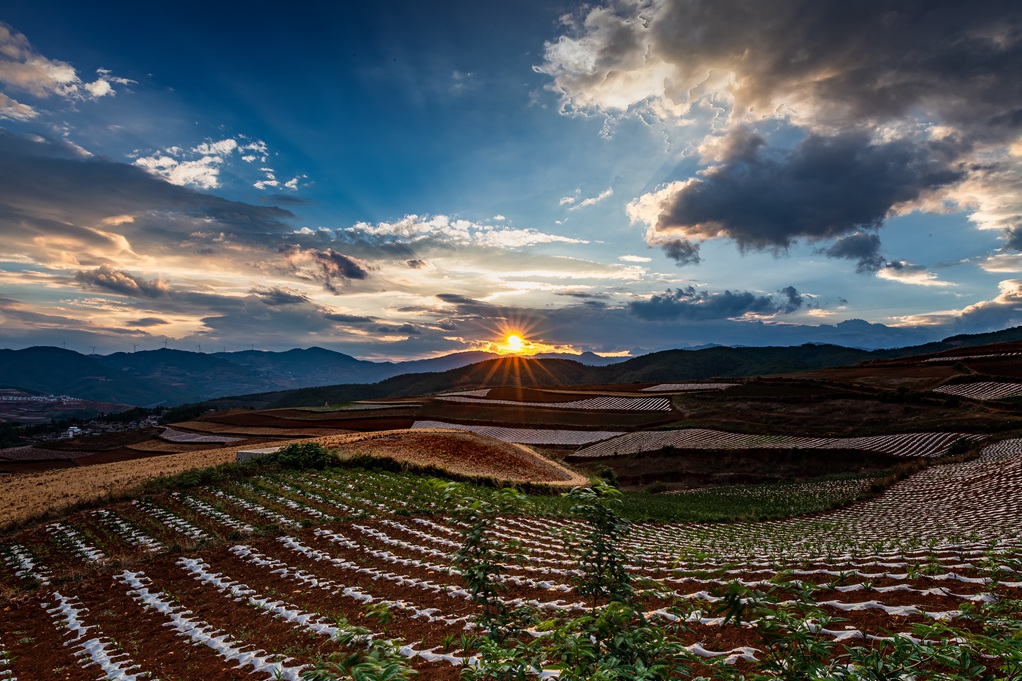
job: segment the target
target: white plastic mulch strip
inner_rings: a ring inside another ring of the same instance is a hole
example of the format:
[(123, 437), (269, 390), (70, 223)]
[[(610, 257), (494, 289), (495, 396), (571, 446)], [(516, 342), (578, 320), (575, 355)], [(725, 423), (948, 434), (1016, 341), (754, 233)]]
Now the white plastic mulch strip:
[[(373, 596), (356, 586), (350, 587), (329, 579), (322, 578), (308, 571), (295, 567), (243, 545), (236, 545), (229, 550), (246, 562), (271, 569), (271, 574), (300, 583), (305, 587), (317, 588), (362, 603), (381, 603), (393, 609), (410, 612), (412, 618), (421, 618), (430, 621), (440, 621), (447, 625), (466, 624), (473, 619), (471, 615), (456, 617), (447, 617), (434, 608), (419, 608), (405, 600), (395, 601)], [(335, 568), (371, 576), (374, 580), (381, 579), (436, 592), (448, 591), (456, 597), (468, 599), (469, 594), (452, 586), (443, 586), (423, 581), (412, 584), (404, 577), (385, 572), (340, 559), (306, 546), (294, 538), (285, 537), (279, 539), (284, 546), (293, 551), (318, 562), (323, 561)]]
[(102, 551), (87, 543), (83, 537), (72, 527), (63, 523), (55, 523), (46, 527), (46, 531), (54, 535), (57, 542), (76, 554), (90, 562), (100, 563), (106, 560), (106, 556)]
[(588, 444), (623, 435), (624, 431), (591, 431), (579, 430), (512, 428), (458, 424), (440, 421), (422, 420), (413, 423), (412, 428), (419, 429), (451, 429), (471, 432), (508, 442), (532, 445), (551, 445), (574, 446)]
[(227, 493), (220, 489), (213, 488), (210, 491), (217, 496), (267, 518), (275, 523), (292, 527), (299, 527), (300, 523), (263, 506), (257, 503), (251, 502), (236, 495)]
[(119, 535), (133, 545), (151, 552), (159, 551), (164, 548), (161, 542), (139, 530), (113, 512), (107, 509), (99, 509), (92, 514), (110, 527)]
[(49, 571), (36, 563), (34, 558), (25, 547), (19, 544), (10, 544), (3, 560), (15, 571), (15, 576), (24, 579), (33, 580), (42, 585), (48, 585), (51, 578)]
[(2, 642), (0, 642), (0, 679), (7, 681), (17, 681), (13, 671), (8, 668), (9, 662), (9, 656)]
[(642, 392), (688, 392), (710, 390), (722, 390), (739, 385), (739, 383), (664, 383), (641, 389)]
[(162, 439), (170, 442), (186, 444), (197, 443), (203, 444), (206, 443), (215, 444), (219, 443), (223, 444), (237, 442), (246, 439), (242, 437), (235, 437), (183, 431), (171, 428), (167, 428), (158, 436)]
[(141, 572), (126, 571), (115, 577), (129, 588), (128, 595), (147, 609), (154, 610), (168, 619), (167, 626), (196, 644), (205, 645), (230, 662), (236, 662), (239, 668), (252, 667), (252, 673), (262, 673), (267, 680), (301, 681), (301, 674), (306, 665), (286, 666), (288, 657), (276, 662), (270, 660), (273, 656), (260, 649), (248, 648), (229, 635), (198, 619), (190, 616), (190, 611), (169, 601), (158, 591), (150, 590), (151, 580)]
[(984, 401), (1001, 399), (1022, 396), (1022, 384), (1018, 383), (990, 382), (979, 382), (965, 384), (945, 385), (934, 388), (935, 392)]
[(89, 610), (81, 606), (76, 597), (66, 597), (57, 591), (53, 595), (57, 603), (51, 607), (43, 606), (54, 621), (57, 627), (67, 631), (71, 638), (64, 644), (73, 646), (73, 656), (83, 659), (83, 666), (96, 665), (103, 671), (102, 678), (112, 681), (133, 681), (137, 679), (153, 679), (150, 673), (137, 671), (140, 667), (131, 660), (127, 653), (117, 652), (116, 647), (110, 639), (101, 636), (86, 638), (86, 631), (97, 628), (93, 625), (84, 625), (81, 615)]
[(204, 540), (209, 539), (210, 535), (201, 529), (167, 510), (152, 503), (144, 501), (140, 501), (136, 499), (131, 503), (144, 512), (155, 517), (166, 525), (194, 540)]
[(563, 402), (535, 402), (479, 398), (464, 396), (441, 395), (434, 398), (440, 401), (487, 405), (501, 405), (551, 409), (621, 411), (671, 411), (672, 406), (669, 398), (659, 397), (641, 398), (604, 396)]
[[(235, 601), (243, 601), (250, 606), (313, 634), (332, 637), (342, 630), (337, 626), (333, 625), (321, 614), (302, 610), (278, 600), (272, 600), (261, 595), (247, 585), (231, 580), (222, 574), (210, 571), (209, 565), (200, 560), (182, 558), (177, 563), (193, 575), (196, 580), (214, 587)], [(400, 647), (399, 653), (408, 658), (420, 657), (429, 661), (444, 661), (456, 666), (461, 666), (466, 658), (435, 652), (436, 648), (425, 650), (417, 650), (412, 644)], [(449, 618), (442, 620), (448, 624), (464, 621), (468, 618)], [(414, 617), (427, 611), (417, 611)], [(370, 634), (368, 638), (375, 638), (378, 634)], [(385, 602), (389, 606), (398, 602)]]
[(221, 524), (227, 527), (243, 532), (250, 533), (254, 531), (253, 527), (216, 508), (202, 500), (195, 497), (178, 493), (173, 493), (172, 496), (179, 501), (200, 513), (214, 519)]
[(586, 447), (574, 455), (581, 457), (604, 457), (654, 451), (665, 448), (692, 449), (855, 449), (908, 457), (935, 457), (944, 454), (951, 445), (959, 439), (978, 440), (985, 436), (957, 433), (911, 433), (848, 438), (788, 436), (784, 435), (754, 435), (696, 428), (662, 431), (643, 431), (630, 433)]
[(949, 362), (955, 362), (963, 360), (976, 359), (988, 359), (1008, 357), (1018, 356), (1022, 355), (1022, 352), (1009, 352), (1007, 353), (983, 354), (952, 356), (947, 356), (935, 357), (922, 360), (922, 362), (928, 363)]

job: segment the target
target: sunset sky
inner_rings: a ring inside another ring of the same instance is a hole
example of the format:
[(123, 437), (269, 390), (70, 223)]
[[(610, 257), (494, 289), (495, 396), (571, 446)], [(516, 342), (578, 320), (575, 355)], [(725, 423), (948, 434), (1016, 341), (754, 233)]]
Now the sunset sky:
[(368, 359), (411, 359), (485, 347), (515, 331), (531, 349), (629, 354), (706, 344), (773, 345), (828, 342), (861, 347), (890, 347), (1022, 325), (1022, 2), (906, 0), (902, 2), (670, 0), (585, 5), (565, 2), (246, 3), (243, 11), (216, 2), (98, 3), (5, 0), (0, 18), (0, 347), (60, 345), (86, 353), (167, 347), (206, 350), (321, 346)]

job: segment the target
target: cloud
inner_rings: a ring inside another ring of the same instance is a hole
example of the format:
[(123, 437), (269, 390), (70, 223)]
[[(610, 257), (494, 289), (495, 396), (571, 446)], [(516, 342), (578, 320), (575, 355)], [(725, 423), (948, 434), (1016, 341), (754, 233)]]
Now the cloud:
[[(993, 0), (975, 5), (952, 2), (908, 3), (886, 0), (853, 7), (842, 0), (767, 0), (747, 3), (707, 0), (624, 0), (603, 6), (586, 6), (564, 19), (564, 34), (546, 44), (543, 62), (535, 70), (550, 77), (549, 87), (560, 99), (562, 112), (581, 115), (634, 116), (668, 125), (692, 125), (689, 137), (703, 135), (699, 149), (704, 167), (697, 176), (674, 180), (630, 202), (628, 212), (634, 222), (646, 225), (648, 242), (655, 246), (669, 238), (685, 238), (694, 244), (712, 238), (730, 238), (742, 249), (782, 252), (797, 240), (839, 239), (880, 229), (889, 217), (915, 209), (931, 212), (967, 211), (977, 227), (999, 230), (1016, 226), (1022, 213), (1022, 146), (1019, 142), (1022, 103), (1017, 74), (1022, 71), (1022, 16), (1011, 3)], [(867, 236), (821, 251), (832, 257), (854, 260), (860, 273), (880, 269), (879, 251), (866, 252)]]
[(133, 327), (144, 328), (165, 325), (171, 323), (166, 320), (155, 317), (147, 317), (126, 322), (126, 326)]
[(883, 267), (886, 259), (880, 253), (881, 243), (878, 235), (874, 233), (856, 232), (840, 239), (822, 252), (832, 258), (839, 258), (857, 261), (856, 270), (861, 273), (875, 272)]
[(1017, 114), (1016, 74), (1022, 69), (1022, 47), (1018, 30), (1022, 20), (1009, 3), (993, 1), (972, 5), (950, 2), (909, 4), (888, 0), (853, 9), (839, 0), (770, 0), (752, 3), (719, 2), (712, 0), (667, 0), (660, 2), (623, 1), (612, 6), (589, 8), (566, 21), (567, 33), (546, 45), (543, 63), (535, 69), (551, 77), (550, 89), (559, 94), (566, 110), (622, 110), (644, 106), (663, 116), (683, 117), (704, 101), (723, 108), (736, 121), (783, 115), (800, 124), (837, 129), (902, 119), (924, 109), (959, 126), (1011, 128)]
[(236, 258), (236, 251), (242, 244), (250, 251), (238, 259), (250, 260), (259, 251), (273, 252), (293, 234), (292, 212), (273, 206), (256, 206), (224, 199), (165, 182), (132, 165), (98, 158), (83, 158), (75, 148), (63, 142), (16, 135), (0, 130), (0, 235), (9, 251), (20, 253), (39, 263), (60, 263), (72, 258), (89, 267), (115, 265), (114, 260), (141, 262), (139, 254), (168, 261), (185, 257), (193, 267), (203, 257)]
[(926, 267), (909, 263), (903, 260), (887, 262), (876, 274), (878, 278), (914, 285), (944, 287), (956, 285), (955, 284), (941, 280), (933, 273), (928, 271)]
[(977, 303), (969, 306), (961, 311), (956, 322), (956, 327), (973, 332), (992, 331), (1022, 325), (1022, 279), (1008, 279), (999, 282), (999, 294), (994, 299)]
[[(608, 188), (596, 196), (583, 199), (568, 209), (572, 211), (598, 204), (613, 195), (613, 188)], [(566, 203), (573, 203), (574, 203), (575, 199), (571, 197), (565, 197), (560, 200), (562, 205), (567, 202), (564, 199), (572, 199)]]
[(671, 240), (661, 241), (658, 244), (668, 258), (675, 260), (678, 266), (682, 266), (688, 264), (698, 264), (701, 260), (699, 253), (699, 245), (687, 239), (669, 239)]
[(370, 276), (367, 264), (330, 248), (322, 250), (314, 249), (305, 249), (292, 245), (284, 249), (284, 258), (289, 271), (299, 278), (319, 282), (330, 292), (338, 294), (346, 282), (353, 280), (364, 280)]
[(357, 324), (368, 323), (377, 321), (379, 320), (373, 317), (347, 314), (332, 312), (328, 312), (323, 315), (325, 319), (346, 324)]
[(877, 229), (899, 204), (910, 202), (961, 177), (949, 153), (935, 145), (919, 145), (903, 140), (875, 144), (865, 133), (855, 132), (826, 137), (810, 135), (790, 150), (767, 150), (763, 138), (747, 134), (743, 143), (732, 148), (722, 162), (701, 173), (701, 177), (673, 185), (671, 192), (658, 194), (655, 220), (641, 200), (632, 203), (632, 214), (647, 222), (652, 239), (678, 237), (695, 242), (718, 237), (734, 240), (741, 250), (784, 250), (800, 237), (815, 240), (846, 236), (867, 229)]
[(1022, 225), (1005, 229), (1005, 241), (1004, 248), (1014, 251), (1022, 252)]
[(508, 249), (514, 249), (548, 243), (586, 244), (585, 240), (544, 233), (534, 229), (522, 229), (501, 225), (491, 225), (460, 219), (445, 215), (420, 216), (412, 214), (394, 222), (381, 222), (374, 224), (360, 222), (351, 227), (337, 230), (337, 237), (343, 241), (381, 246), (398, 245), (413, 248), (424, 248), (433, 247), (445, 249), (471, 247)]
[(664, 293), (652, 295), (648, 300), (630, 302), (627, 309), (635, 316), (648, 321), (671, 321), (679, 319), (698, 321), (705, 320), (736, 319), (748, 315), (770, 316), (781, 313), (785, 314), (793, 312), (802, 306), (804, 300), (793, 287), (784, 288), (785, 300), (780, 302), (769, 296), (757, 295), (747, 291), (731, 291), (717, 292), (697, 291), (693, 286), (685, 288), (669, 289)]
[[(124, 78), (111, 76), (107, 69), (98, 69), (96, 80), (84, 83), (74, 67), (66, 62), (50, 59), (36, 52), (26, 37), (7, 24), (0, 22), (0, 86), (9, 91), (15, 90), (40, 100), (56, 97), (66, 101), (93, 100), (116, 94), (112, 84), (129, 85), (135, 82)], [(16, 120), (28, 120), (39, 115), (39, 110), (16, 100), (4, 93), (0, 93), (0, 117)]]
[[(221, 171), (236, 154), (245, 162), (250, 163), (259, 160), (266, 161), (268, 150), (266, 143), (260, 140), (251, 141), (243, 136), (218, 140), (207, 140), (189, 149), (173, 146), (144, 155), (138, 154), (134, 164), (176, 185), (193, 187), (206, 190), (219, 188), (222, 184)], [(263, 175), (262, 179), (253, 183), (258, 190), (281, 186), (272, 168), (261, 167), (260, 171)], [(290, 189), (297, 189), (298, 177), (284, 185)]]
[(405, 261), (405, 265), (412, 269), (418, 270), (427, 267), (428, 263), (425, 261), (418, 259), (410, 259)]
[(619, 256), (619, 260), (626, 262), (635, 263), (642, 263), (651, 262), (651, 258), (643, 256), (631, 255), (626, 255), (622, 256)]
[(104, 265), (90, 271), (80, 271), (75, 274), (75, 279), (85, 287), (99, 289), (135, 298), (160, 298), (168, 296), (169, 291), (168, 285), (160, 279), (147, 280), (140, 276), (134, 275)]
[(304, 293), (294, 288), (277, 286), (275, 287), (255, 287), (250, 292), (259, 297), (267, 306), (295, 305), (309, 302), (309, 297)]

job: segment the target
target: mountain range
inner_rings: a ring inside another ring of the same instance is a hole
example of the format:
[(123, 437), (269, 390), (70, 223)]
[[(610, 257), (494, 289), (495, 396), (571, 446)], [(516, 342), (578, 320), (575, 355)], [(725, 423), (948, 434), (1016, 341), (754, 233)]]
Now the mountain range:
[[(105, 355), (86, 355), (61, 348), (40, 346), (19, 350), (0, 350), (0, 388), (15, 388), (38, 394), (62, 394), (89, 400), (148, 406), (199, 402), (223, 396), (342, 384), (374, 384), (399, 375), (446, 371), (496, 358), (496, 354), (474, 351), (457, 353), (430, 359), (399, 362), (376, 362), (360, 360), (345, 354), (317, 347), (276, 352), (249, 350), (237, 352), (204, 353), (167, 349)], [(586, 365), (602, 365), (623, 360), (587, 353), (571, 357)]]
[(86, 355), (55, 347), (34, 347), (21, 350), (0, 350), (0, 388), (14, 388), (40, 394), (63, 394), (89, 400), (146, 406), (203, 402), (227, 396), (245, 396), (217, 402), (234, 406), (281, 406), (335, 402), (399, 395), (419, 395), (456, 388), (512, 384), (531, 385), (569, 385), (685, 381), (722, 377), (742, 377), (811, 370), (1001, 342), (1022, 341), (1022, 326), (986, 334), (952, 336), (942, 341), (904, 348), (869, 351), (832, 345), (806, 345), (794, 347), (737, 347), (717, 346), (691, 350), (667, 350), (629, 359), (606, 358), (590, 353), (579, 355), (537, 355), (522, 362), (484, 352), (463, 352), (430, 359), (401, 362), (370, 362), (318, 347), (281, 352), (253, 351), (204, 353), (167, 349), (105, 355)]

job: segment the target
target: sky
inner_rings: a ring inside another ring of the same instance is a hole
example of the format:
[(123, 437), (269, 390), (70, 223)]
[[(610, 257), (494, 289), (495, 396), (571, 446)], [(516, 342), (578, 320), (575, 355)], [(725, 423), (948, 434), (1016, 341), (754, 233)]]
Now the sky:
[(37, 2), (6, 0), (0, 20), (0, 347), (63, 346), (85, 353), (170, 348), (210, 351), (321, 346), (370, 360), (415, 359), (468, 350), (508, 351), (508, 334), (523, 338), (522, 350), (633, 355), (669, 348), (826, 343), (868, 348), (901, 346), (1022, 325), (1022, 5), (1015, 1), (660, 0), (586, 4), (559, 1), (246, 4), (243, 13), (222, 3)]

